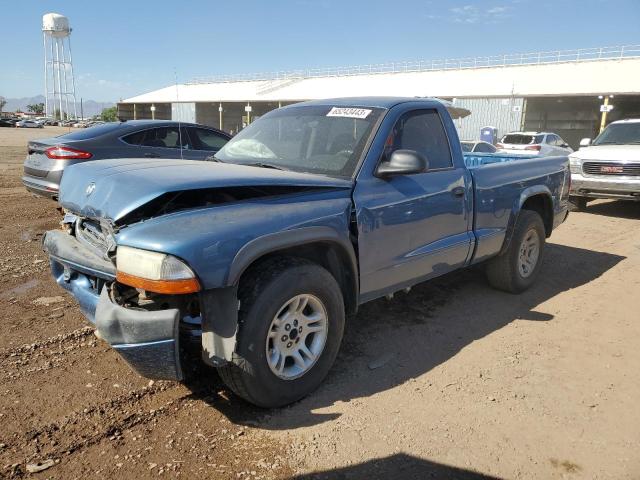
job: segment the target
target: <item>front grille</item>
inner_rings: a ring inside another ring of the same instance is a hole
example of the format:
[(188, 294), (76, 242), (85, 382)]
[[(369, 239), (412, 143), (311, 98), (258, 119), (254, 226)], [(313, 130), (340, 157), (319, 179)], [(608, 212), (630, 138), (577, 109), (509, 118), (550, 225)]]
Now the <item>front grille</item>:
[(632, 163), (610, 162), (584, 162), (582, 167), (585, 174), (596, 175), (632, 176), (640, 176), (640, 163)]
[(79, 219), (75, 229), (77, 239), (86, 245), (91, 247), (102, 255), (105, 255), (109, 249), (110, 243), (107, 235), (103, 231), (99, 223), (85, 219)]

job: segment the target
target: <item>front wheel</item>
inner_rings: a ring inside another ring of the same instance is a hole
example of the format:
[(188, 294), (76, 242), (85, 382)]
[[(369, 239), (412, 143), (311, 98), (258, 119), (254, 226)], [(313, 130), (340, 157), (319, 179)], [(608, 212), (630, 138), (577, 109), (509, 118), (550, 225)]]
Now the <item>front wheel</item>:
[(486, 267), (486, 271), (489, 283), (495, 288), (512, 293), (519, 293), (530, 287), (538, 276), (543, 257), (545, 245), (545, 229), (542, 219), (538, 213), (530, 210), (523, 210), (519, 213), (514, 229), (513, 235), (507, 251), (489, 261)]
[(326, 376), (337, 355), (343, 334), (345, 313), (342, 293), (334, 277), (322, 267), (306, 260), (290, 258), (276, 258), (268, 261), (247, 274), (240, 287), (239, 331), (234, 361), (218, 369), (222, 379), (237, 395), (258, 406), (270, 408), (283, 406), (298, 400), (315, 390)]

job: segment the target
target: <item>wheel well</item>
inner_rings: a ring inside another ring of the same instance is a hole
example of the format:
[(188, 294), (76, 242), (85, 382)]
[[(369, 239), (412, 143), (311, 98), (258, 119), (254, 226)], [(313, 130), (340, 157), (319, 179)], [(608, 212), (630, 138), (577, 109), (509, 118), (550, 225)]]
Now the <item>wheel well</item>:
[(528, 198), (520, 208), (537, 212), (542, 218), (545, 227), (545, 231), (547, 238), (551, 235), (553, 227), (553, 210), (551, 198), (545, 194), (538, 194)]
[(242, 284), (243, 279), (249, 271), (254, 269), (264, 262), (275, 257), (287, 257), (302, 258), (318, 264), (331, 273), (340, 287), (343, 294), (345, 305), (345, 313), (350, 314), (355, 314), (358, 306), (358, 280), (356, 267), (349, 255), (341, 246), (328, 242), (318, 242), (285, 248), (268, 253), (254, 260), (243, 272), (238, 281), (238, 285)]

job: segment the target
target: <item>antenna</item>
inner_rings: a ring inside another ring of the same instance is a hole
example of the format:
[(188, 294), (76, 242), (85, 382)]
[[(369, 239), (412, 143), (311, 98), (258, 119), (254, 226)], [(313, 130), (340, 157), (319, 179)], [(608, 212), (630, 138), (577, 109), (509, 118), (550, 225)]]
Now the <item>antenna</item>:
[(180, 149), (180, 156), (181, 160), (184, 160), (183, 155), (182, 129), (181, 128), (181, 113), (179, 109), (179, 94), (177, 74), (176, 68), (174, 66), (174, 76), (176, 92), (176, 107), (178, 119), (178, 129)]

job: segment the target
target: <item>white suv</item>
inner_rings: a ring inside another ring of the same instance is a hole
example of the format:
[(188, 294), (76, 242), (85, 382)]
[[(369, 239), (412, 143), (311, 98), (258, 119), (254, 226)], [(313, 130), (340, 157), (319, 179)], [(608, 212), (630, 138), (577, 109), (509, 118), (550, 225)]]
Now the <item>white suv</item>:
[(587, 137), (580, 142), (581, 148), (570, 155), (571, 182), (570, 201), (573, 210), (584, 210), (588, 200), (596, 198), (605, 198), (640, 201), (640, 119), (628, 119), (613, 122), (607, 126), (592, 143)]
[(496, 145), (499, 151), (511, 154), (516, 154), (546, 156), (557, 156), (570, 155), (573, 151), (565, 141), (557, 134), (546, 132), (512, 132), (503, 136), (500, 142)]

